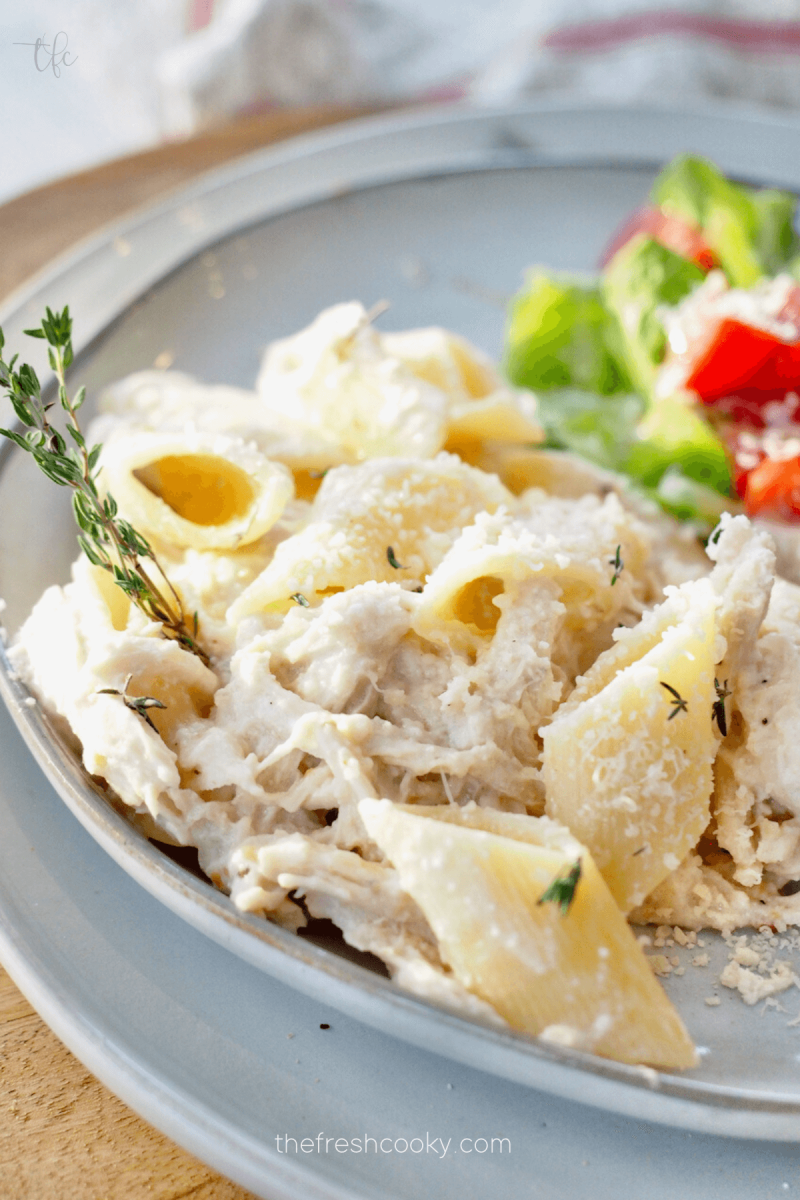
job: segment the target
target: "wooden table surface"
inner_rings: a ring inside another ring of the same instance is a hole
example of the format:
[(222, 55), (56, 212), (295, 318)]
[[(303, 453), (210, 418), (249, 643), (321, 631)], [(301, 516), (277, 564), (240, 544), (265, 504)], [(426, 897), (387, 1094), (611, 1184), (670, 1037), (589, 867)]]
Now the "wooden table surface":
[[(99, 1083), (46, 1027), (0, 966), (0, 1197), (7, 1200), (245, 1200), (251, 1195), (205, 1166), (148, 1125)], [(55, 256), (107, 223), (185, 183), (202, 172), (256, 148), (308, 130), (364, 114), (349, 109), (327, 108), (276, 112), (239, 121), (188, 140), (122, 159), (56, 182), (0, 206), (0, 301)]]

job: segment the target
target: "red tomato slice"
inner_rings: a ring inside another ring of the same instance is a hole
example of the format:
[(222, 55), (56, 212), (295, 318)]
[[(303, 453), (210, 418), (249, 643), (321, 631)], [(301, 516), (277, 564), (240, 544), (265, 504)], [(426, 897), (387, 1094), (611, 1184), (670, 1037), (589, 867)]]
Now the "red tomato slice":
[[(787, 342), (766, 331), (729, 317), (711, 317), (704, 333), (692, 344), (684, 357), (690, 366), (685, 387), (695, 391), (704, 404), (715, 404), (726, 398), (735, 397), (747, 408), (758, 407), (772, 400), (780, 400), (789, 392), (800, 390), (800, 340)], [(789, 293), (779, 316), (780, 320), (793, 323), (796, 339), (800, 339), (800, 287), (793, 287)]]
[(796, 521), (800, 516), (800, 456), (785, 460), (765, 459), (748, 473), (744, 496), (746, 510), (749, 516), (763, 516), (785, 521)]
[(627, 242), (638, 233), (645, 233), (668, 249), (693, 262), (706, 272), (718, 265), (718, 259), (698, 228), (678, 216), (668, 215), (656, 207), (647, 206), (636, 210), (615, 235), (602, 256), (600, 266), (604, 267)]
[(714, 411), (716, 428), (726, 443), (730, 455), (735, 486), (749, 516), (767, 516), (783, 522), (800, 522), (800, 455), (785, 459), (769, 458), (765, 444), (780, 430), (786, 436), (797, 436), (800, 387), (800, 287), (792, 287), (778, 318), (794, 327), (794, 341), (787, 342), (766, 331), (730, 317), (713, 315), (713, 307), (707, 316), (705, 328), (680, 358), (687, 366), (686, 388), (696, 393), (701, 402)]
[[(778, 366), (782, 352), (790, 348), (772, 334), (728, 317), (714, 319), (706, 334), (697, 345), (690, 348), (689, 354), (692, 364), (685, 386), (698, 394), (703, 403), (708, 404), (745, 391), (770, 391), (773, 395), (782, 389), (778, 376)], [(800, 369), (796, 381), (800, 387)]]
[(753, 381), (753, 386), (765, 390), (773, 389), (783, 394), (800, 389), (800, 342), (788, 343), (782, 343), (772, 364), (765, 364), (765, 368), (772, 366), (769, 372), (764, 371), (764, 379), (760, 377)]

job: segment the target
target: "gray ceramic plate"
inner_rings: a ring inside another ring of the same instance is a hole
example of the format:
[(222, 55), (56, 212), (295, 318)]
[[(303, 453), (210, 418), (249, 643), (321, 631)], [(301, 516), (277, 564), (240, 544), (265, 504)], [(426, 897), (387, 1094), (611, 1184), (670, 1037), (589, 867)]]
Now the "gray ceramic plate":
[[(517, 287), (524, 266), (541, 261), (556, 268), (591, 269), (608, 236), (629, 210), (643, 200), (657, 166), (684, 149), (712, 155), (727, 171), (756, 181), (800, 188), (799, 131), (794, 122), (705, 113), (568, 112), (538, 108), (499, 113), (434, 113), (361, 123), (254, 156), (92, 241), (8, 307), (2, 320), (9, 346), (19, 346), (22, 329), (36, 321), (44, 304), (73, 307), (79, 360), (75, 372), (93, 393), (103, 384), (168, 354), (173, 365), (211, 382), (252, 384), (263, 344), (305, 325), (323, 306), (342, 299), (391, 300), (385, 327), (439, 324), (455, 329), (496, 355), (501, 344), (504, 299)], [(725, 948), (709, 936), (712, 965), (671, 981), (671, 991), (704, 1055), (700, 1068), (678, 1079), (548, 1047), (453, 1016), (403, 994), (358, 963), (237, 912), (226, 898), (176, 865), (140, 836), (97, 793), (2, 664), (0, 687), (23, 737), (55, 787), (90, 834), (143, 888), (203, 933), (262, 971), (384, 1032), (500, 1077), (587, 1104), (664, 1123), (733, 1136), (795, 1139), (800, 1133), (799, 1032), (786, 1024), (799, 1005), (789, 995), (786, 1014), (753, 1011), (722, 989), (720, 1007), (706, 1006)], [(0, 591), (8, 602), (6, 623), (13, 632), (45, 584), (66, 578), (74, 547), (69, 507), (17, 452), (5, 452), (0, 473), (0, 504), (7, 517), (0, 529)]]

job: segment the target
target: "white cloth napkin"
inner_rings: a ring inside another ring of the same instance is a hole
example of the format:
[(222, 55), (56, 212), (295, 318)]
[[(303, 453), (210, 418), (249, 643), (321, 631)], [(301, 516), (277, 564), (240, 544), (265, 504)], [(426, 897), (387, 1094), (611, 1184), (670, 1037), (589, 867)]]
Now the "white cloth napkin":
[[(800, 111), (800, 0), (24, 0), (0, 0), (0, 111), (4, 116), (4, 166), (0, 176), (0, 201), (48, 179), (174, 137), (183, 136), (235, 116), (272, 107), (329, 103), (369, 104), (453, 100), (490, 106), (538, 96), (579, 103), (612, 102), (691, 106), (711, 96)], [(67, 61), (56, 76), (44, 50), (35, 61), (37, 37), (52, 47), (57, 34), (68, 41)]]
[(800, 108), (800, 3), (796, 0), (548, 0), (192, 0), (186, 36), (162, 56), (157, 69), (164, 126), (170, 135), (187, 133), (224, 117), (265, 107), (331, 102), (370, 103), (404, 100), (458, 99), (494, 105), (539, 95), (626, 102), (642, 100), (685, 105), (703, 97), (730, 97), (759, 104)]

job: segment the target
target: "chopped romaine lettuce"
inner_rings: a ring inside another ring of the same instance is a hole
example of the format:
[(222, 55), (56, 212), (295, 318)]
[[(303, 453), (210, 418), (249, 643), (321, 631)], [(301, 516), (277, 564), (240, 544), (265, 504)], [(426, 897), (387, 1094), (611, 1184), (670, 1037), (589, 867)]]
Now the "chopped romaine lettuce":
[(616, 319), (605, 306), (598, 285), (568, 277), (552, 276), (535, 270), (512, 303), (506, 339), (505, 370), (508, 377), (516, 385), (542, 391), (558, 388), (580, 388), (603, 396), (631, 389), (631, 381), (624, 365), (621, 333)]
[(714, 523), (729, 502), (731, 477), (725, 450), (704, 418), (676, 400), (662, 400), (645, 415), (645, 403), (639, 396), (624, 394), (607, 397), (569, 389), (538, 394), (538, 414), (546, 432), (546, 447), (572, 451), (602, 468), (625, 474), (667, 510), (682, 518)]
[(723, 495), (730, 495), (732, 481), (728, 457), (724, 447), (702, 415), (677, 399), (665, 398), (654, 405), (637, 429), (637, 438), (623, 467), (625, 471), (648, 487), (656, 487), (671, 469), (677, 467), (683, 476)]
[(680, 520), (693, 521), (698, 528), (698, 532), (709, 532), (717, 525), (722, 514), (731, 509), (732, 499), (684, 475), (678, 466), (673, 466), (664, 474), (655, 489), (644, 489), (664, 510)]
[(704, 272), (694, 264), (665, 247), (645, 234), (638, 234), (621, 248), (607, 266), (603, 280), (603, 291), (608, 306), (617, 316), (623, 334), (627, 367), (636, 390), (646, 398), (651, 398), (657, 368), (663, 359), (666, 348), (666, 334), (658, 313), (659, 306), (676, 304), (703, 280)]
[(774, 275), (788, 269), (800, 250), (797, 234), (794, 228), (794, 216), (798, 199), (792, 194), (770, 189), (752, 192), (752, 199), (756, 212), (757, 220), (755, 246), (764, 274)]
[(787, 268), (798, 251), (798, 239), (792, 224), (796, 198), (787, 193), (773, 190), (757, 190), (736, 184), (725, 178), (711, 162), (686, 154), (674, 160), (658, 177), (651, 192), (652, 200), (665, 212), (679, 216), (701, 230), (733, 286), (750, 287), (765, 274), (773, 274)]
[(636, 430), (644, 411), (644, 402), (637, 396), (625, 393), (605, 397), (590, 392), (566, 389), (537, 394), (537, 414), (546, 432), (546, 446), (559, 449), (567, 449), (604, 468), (615, 471), (624, 470), (637, 437)]

